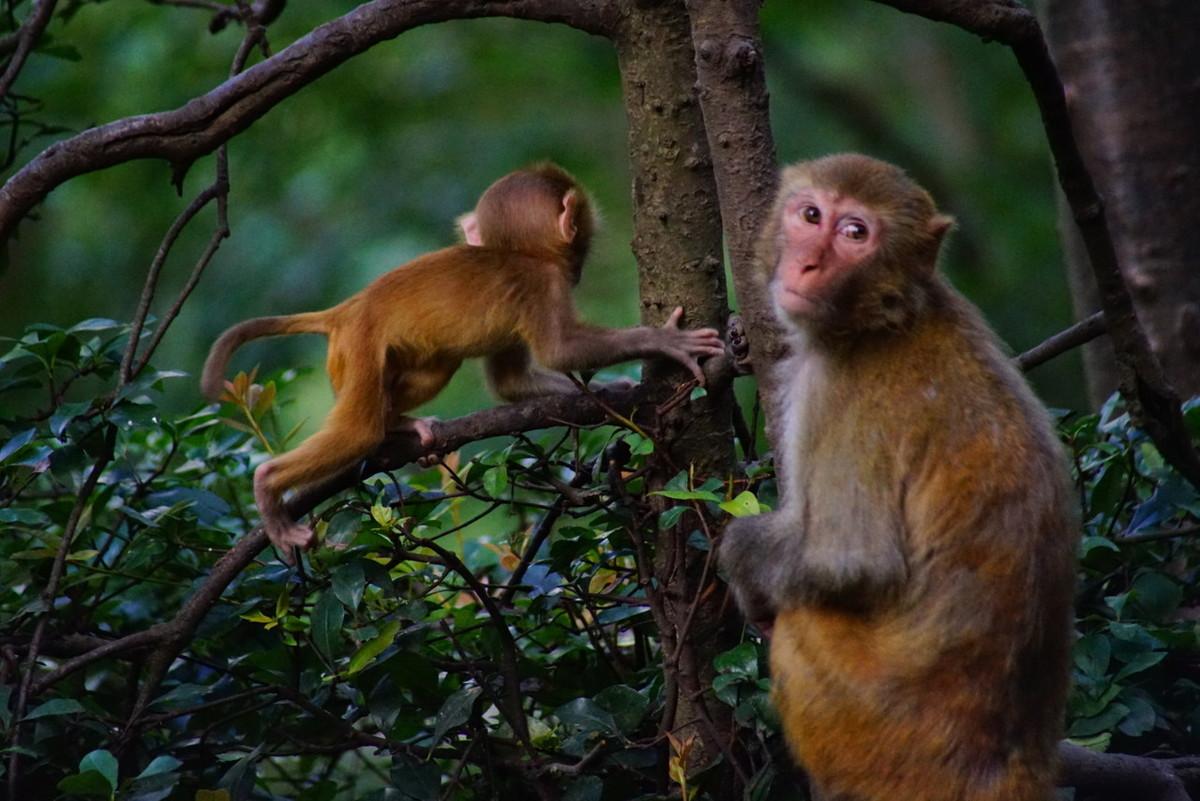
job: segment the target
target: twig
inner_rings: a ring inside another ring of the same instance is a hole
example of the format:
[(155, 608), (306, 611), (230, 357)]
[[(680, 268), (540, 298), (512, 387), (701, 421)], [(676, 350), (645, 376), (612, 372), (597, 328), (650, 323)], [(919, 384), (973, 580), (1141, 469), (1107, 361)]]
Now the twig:
[(77, 493), (76, 500), (63, 531), (47, 583), (41, 595), (42, 608), (29, 647), (13, 713), (11, 736), (12, 751), (10, 755), (8, 769), (8, 798), (13, 799), (19, 798), (21, 748), (19, 744), (22, 722), (28, 702), (37, 693), (31, 693), (40, 645), (53, 609), (59, 586), (65, 571), (65, 564), (85, 508), (102, 474), (112, 458), (115, 446), (115, 428), (109, 427), (105, 437), (103, 449)]
[(37, 0), (36, 5), (30, 15), (22, 24), (13, 54), (0, 80), (0, 99), (6, 98), (22, 69), (28, 57), (52, 19), (57, 0)]
[(1016, 357), (1017, 366), (1023, 371), (1028, 371), (1068, 351), (1087, 343), (1106, 333), (1107, 329), (1104, 312), (1097, 312), (1056, 334)]

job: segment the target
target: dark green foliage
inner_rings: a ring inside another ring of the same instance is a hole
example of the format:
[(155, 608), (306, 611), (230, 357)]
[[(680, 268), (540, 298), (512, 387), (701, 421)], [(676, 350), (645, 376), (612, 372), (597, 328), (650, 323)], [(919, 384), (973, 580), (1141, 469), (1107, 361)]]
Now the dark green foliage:
[[(683, 776), (693, 799), (716, 797), (688, 758), (688, 741), (660, 732), (667, 681), (646, 567), (659, 525), (696, 526), (689, 543), (704, 552), (724, 514), (753, 514), (774, 502), (768, 466), (754, 466), (754, 489), (680, 474), (661, 491), (648, 492), (639, 470), (654, 453), (653, 443), (623, 428), (605, 427), (499, 441), (446, 473), (434, 470), (382, 476), (322, 508), (317, 526), (323, 541), (298, 572), (285, 569), (268, 551), (230, 586), (170, 667), (135, 726), (128, 721), (154, 649), (122, 650), (53, 682), (27, 701), (19, 748), (23, 787), (40, 788), (36, 797), (153, 799), (504, 799), (531, 796), (534, 783), (545, 782), (573, 801), (681, 798)], [(288, 397), (291, 373), (252, 391), (248, 377), (235, 381), (229, 397), (244, 400), (173, 417), (158, 407), (161, 385), (181, 373), (152, 371), (116, 390), (127, 329), (111, 321), (91, 320), (67, 329), (34, 325), (0, 357), (0, 730), (11, 737), (20, 670), (38, 622), (44, 618), (39, 677), (99, 644), (171, 620), (203, 584), (220, 556), (254, 526), (251, 469), (288, 436), (274, 425), (277, 397)], [(1078, 469), (1084, 506), (1079, 631), (1070, 732), (1082, 741), (1138, 752), (1164, 747), (1187, 753), (1199, 750), (1195, 567), (1200, 496), (1171, 472), (1114, 403), (1100, 417), (1063, 416), (1062, 428)], [(732, 707), (749, 799), (802, 798), (770, 709), (764, 648), (750, 637), (713, 664), (712, 703)], [(57, 589), (42, 598), (70, 521), (77, 520)]]

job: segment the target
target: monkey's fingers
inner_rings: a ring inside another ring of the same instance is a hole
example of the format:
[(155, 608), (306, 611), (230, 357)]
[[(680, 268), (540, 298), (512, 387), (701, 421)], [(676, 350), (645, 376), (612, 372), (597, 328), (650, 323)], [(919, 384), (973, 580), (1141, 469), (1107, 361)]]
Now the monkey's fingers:
[(670, 348), (665, 351), (665, 354), (679, 363), (690, 371), (701, 387), (705, 385), (705, 376), (698, 362), (688, 351), (675, 348)]
[(278, 531), (268, 531), (268, 537), (276, 549), (282, 561), (292, 567), (295, 563), (295, 558), (293, 554), (293, 548), (298, 548), (305, 551), (314, 544), (315, 534), (312, 529), (307, 526), (299, 524), (295, 524)]
[(682, 305), (674, 309), (662, 327), (665, 328), (673, 328), (678, 329), (680, 321), (684, 311)]

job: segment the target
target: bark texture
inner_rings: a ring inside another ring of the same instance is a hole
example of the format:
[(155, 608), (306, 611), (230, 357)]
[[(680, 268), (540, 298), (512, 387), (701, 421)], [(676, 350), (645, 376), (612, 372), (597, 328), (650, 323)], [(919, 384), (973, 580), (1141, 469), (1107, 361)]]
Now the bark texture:
[[(658, 325), (676, 304), (685, 306), (687, 325), (723, 326), (729, 309), (722, 257), (721, 220), (704, 122), (696, 92), (695, 59), (688, 16), (682, 0), (655, 3), (631, 0), (622, 4), (624, 20), (615, 37), (629, 128), (629, 147), (633, 178), (634, 236), (632, 246), (638, 262), (643, 324)], [(654, 576), (658, 584), (655, 612), (659, 619), (670, 695), (664, 728), (681, 741), (695, 735), (700, 745), (689, 761), (689, 772), (729, 752), (730, 708), (712, 697), (713, 657), (734, 645), (736, 632), (730, 612), (722, 606), (723, 592), (715, 592), (714, 549), (700, 550), (687, 542), (697, 523), (690, 513), (685, 524), (658, 532), (654, 547)], [(664, 471), (651, 479), (660, 483), (679, 470), (695, 468), (697, 474), (723, 476), (732, 468), (731, 392), (727, 386), (689, 403), (684, 402), (662, 416), (655, 427), (666, 450)], [(647, 379), (668, 387), (686, 377), (677, 367), (662, 363), (647, 365)], [(728, 759), (725, 783), (733, 790)]]
[[(1062, 0), (1044, 3), (1048, 36), (1066, 91), (1079, 145), (1105, 203), (1123, 277), (1130, 290), (1139, 319), (1168, 379), (1182, 395), (1200, 394), (1200, 225), (1200, 88), (1200, 5), (1192, 0), (1145, 0), (1136, 4), (1116, 0)], [(1086, 255), (1069, 248), (1073, 287), (1085, 306), (1096, 295)], [(1096, 374), (1088, 380), (1093, 402), (1116, 389), (1115, 370), (1107, 359), (1097, 359)]]

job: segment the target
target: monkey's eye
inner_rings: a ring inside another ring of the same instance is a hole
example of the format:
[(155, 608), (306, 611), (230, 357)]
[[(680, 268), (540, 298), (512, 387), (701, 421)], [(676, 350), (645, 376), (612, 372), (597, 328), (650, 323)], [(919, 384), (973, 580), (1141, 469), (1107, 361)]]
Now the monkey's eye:
[(868, 228), (863, 223), (855, 221), (851, 221), (844, 224), (841, 229), (841, 233), (848, 238), (855, 241), (862, 241), (868, 238)]
[(811, 224), (819, 224), (821, 220), (821, 213), (819, 209), (812, 205), (805, 205), (800, 210), (801, 217), (807, 222)]

